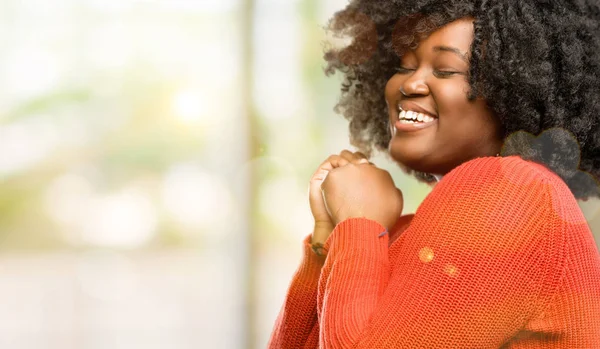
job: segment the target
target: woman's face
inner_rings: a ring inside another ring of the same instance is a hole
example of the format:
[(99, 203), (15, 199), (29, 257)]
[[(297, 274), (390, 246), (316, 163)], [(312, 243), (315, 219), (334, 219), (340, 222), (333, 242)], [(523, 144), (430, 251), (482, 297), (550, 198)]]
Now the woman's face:
[[(500, 151), (502, 143), (500, 133), (501, 125), (482, 99), (468, 100), (467, 95), (470, 88), (467, 79), (469, 69), (468, 56), (473, 38), (473, 19), (465, 18), (450, 23), (434, 32), (428, 37), (420, 42), (416, 50), (407, 52), (402, 58), (398, 72), (386, 83), (385, 96), (388, 107), (392, 136), (389, 146), (390, 155), (398, 162), (416, 171), (439, 174), (445, 174), (463, 162), (482, 156), (493, 156)], [(402, 118), (416, 118), (424, 121), (413, 123)]]

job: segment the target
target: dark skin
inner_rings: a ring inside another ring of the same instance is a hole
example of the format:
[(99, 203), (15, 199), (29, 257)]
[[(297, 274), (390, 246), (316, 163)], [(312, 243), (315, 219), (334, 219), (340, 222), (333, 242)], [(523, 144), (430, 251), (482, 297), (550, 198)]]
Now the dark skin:
[[(392, 136), (389, 146), (389, 152), (393, 159), (402, 165), (419, 171), (444, 175), (462, 163), (478, 157), (493, 156), (500, 152), (502, 144), (500, 123), (482, 99), (469, 101), (467, 97), (469, 86), (466, 76), (469, 68), (468, 55), (473, 38), (473, 18), (465, 18), (453, 22), (434, 32), (420, 43), (416, 50), (407, 52), (402, 58), (398, 73), (390, 78), (385, 89), (386, 102), (388, 106)], [(402, 193), (396, 188), (389, 173), (367, 162), (363, 154), (344, 151), (338, 155), (332, 155), (321, 165), (311, 180), (310, 198), (311, 210), (315, 219), (315, 229), (312, 242), (324, 243), (334, 226), (343, 220), (354, 217), (362, 217), (376, 221), (387, 229), (391, 228), (402, 213), (403, 203)], [(397, 130), (394, 126), (399, 116), (399, 103), (406, 110), (425, 111), (436, 119), (431, 124), (417, 131), (406, 132)]]
[(451, 23), (434, 32), (427, 38), (421, 42), (415, 51), (410, 51), (402, 57), (401, 64), (397, 73), (387, 82), (385, 96), (388, 106), (390, 121), (393, 125), (398, 118), (398, 104), (417, 105), (432, 112), (438, 118), (435, 124), (417, 132), (394, 132), (389, 147), (390, 156), (398, 162), (417, 171), (439, 174), (445, 174), (465, 161), (484, 156), (493, 156), (501, 151), (502, 141), (499, 134), (500, 124), (482, 98), (471, 102), (467, 98), (468, 85), (467, 74), (469, 68), (468, 55), (473, 38), (473, 19), (465, 18)]

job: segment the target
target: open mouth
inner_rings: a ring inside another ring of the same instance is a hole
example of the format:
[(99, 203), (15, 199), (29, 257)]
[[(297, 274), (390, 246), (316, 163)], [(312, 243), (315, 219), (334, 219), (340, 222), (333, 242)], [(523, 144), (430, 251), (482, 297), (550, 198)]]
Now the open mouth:
[(436, 120), (436, 118), (432, 116), (423, 113), (407, 110), (402, 110), (400, 107), (399, 117), (398, 119), (400, 123), (405, 124), (428, 123)]

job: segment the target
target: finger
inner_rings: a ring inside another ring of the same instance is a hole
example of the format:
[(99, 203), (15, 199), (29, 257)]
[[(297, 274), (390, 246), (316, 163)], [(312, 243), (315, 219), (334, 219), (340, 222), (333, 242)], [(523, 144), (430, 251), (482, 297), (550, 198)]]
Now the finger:
[(348, 164), (349, 162), (350, 161), (338, 155), (332, 155), (326, 159), (319, 167), (319, 169), (324, 169), (329, 171), (335, 168), (344, 166)]
[(352, 163), (357, 164), (369, 163), (372, 164), (372, 163), (369, 162), (367, 156), (363, 153), (359, 151), (352, 153), (352, 159), (353, 157)]
[(397, 192), (397, 193), (403, 202), (404, 196), (403, 198), (403, 193), (400, 189), (396, 188)]
[(323, 181), (326, 177), (329, 172), (328, 170), (323, 169), (319, 169), (313, 176), (313, 180), (319, 181)]
[(326, 176), (328, 172), (338, 167), (345, 166), (349, 162), (337, 155), (331, 155), (322, 163), (319, 166), (313, 175), (312, 174), (312, 179), (323, 181)]
[(339, 156), (343, 158), (349, 162), (351, 162), (355, 160), (355, 157), (353, 153), (346, 149), (341, 151)]
[(334, 169), (335, 168), (341, 167), (347, 165), (350, 161), (347, 159), (343, 157), (339, 156), (334, 156), (330, 162)]
[(353, 154), (355, 158), (366, 159), (368, 159), (366, 155), (363, 153), (359, 151), (355, 152), (353, 153), (355, 154)]

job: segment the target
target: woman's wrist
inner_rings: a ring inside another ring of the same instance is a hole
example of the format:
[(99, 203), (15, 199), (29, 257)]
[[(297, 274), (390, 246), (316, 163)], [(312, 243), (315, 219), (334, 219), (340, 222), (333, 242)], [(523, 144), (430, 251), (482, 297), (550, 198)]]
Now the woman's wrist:
[(312, 249), (317, 255), (322, 256), (326, 255), (326, 252), (323, 246), (334, 228), (333, 224), (330, 222), (315, 222), (313, 233), (311, 239), (311, 245)]
[(319, 243), (324, 244), (327, 239), (333, 230), (334, 228), (333, 224), (330, 222), (315, 222), (312, 236), (311, 243)]

